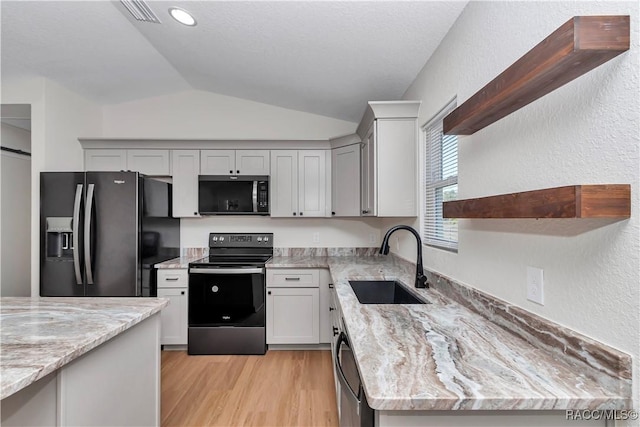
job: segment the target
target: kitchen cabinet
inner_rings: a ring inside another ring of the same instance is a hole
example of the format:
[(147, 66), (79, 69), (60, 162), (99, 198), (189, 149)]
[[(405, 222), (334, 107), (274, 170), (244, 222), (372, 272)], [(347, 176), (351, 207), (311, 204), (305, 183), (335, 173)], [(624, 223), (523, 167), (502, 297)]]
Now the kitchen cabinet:
[(127, 169), (148, 175), (157, 176), (167, 176), (171, 175), (170, 152), (169, 150), (127, 150)]
[(319, 289), (320, 273), (318, 269), (267, 269), (266, 329), (266, 344), (320, 344), (320, 293)]
[(360, 166), (360, 190), (361, 216), (373, 216), (377, 215), (376, 206), (375, 169), (375, 161), (374, 157), (375, 147), (375, 141), (374, 124), (371, 124), (364, 137), (361, 145)]
[(333, 311), (331, 308), (331, 290), (333, 289), (333, 285), (331, 282), (331, 277), (328, 269), (319, 269), (319, 299), (320, 317), (319, 321), (320, 333), (319, 338), (321, 344), (332, 343), (333, 337), (331, 326), (331, 315)]
[(200, 151), (196, 150), (171, 150), (173, 170), (172, 178), (173, 184), (173, 217), (198, 217), (198, 178), (200, 163)]
[(126, 150), (116, 149), (86, 149), (84, 153), (85, 171), (116, 171), (127, 170), (127, 155)]
[(188, 274), (187, 269), (158, 269), (158, 283), (157, 296), (160, 298), (165, 298), (169, 299), (169, 304), (161, 313), (161, 345), (187, 345), (188, 329)]
[(200, 154), (201, 158), (200, 163), (200, 174), (205, 175), (270, 175), (270, 154), (269, 150), (201, 150)]
[(327, 216), (326, 196), (327, 188), (327, 150), (271, 150), (271, 178), (270, 185), (271, 217), (322, 217)]
[(361, 215), (366, 216), (391, 217), (417, 217), (417, 192), (418, 148), (417, 119), (420, 101), (388, 101), (386, 102), (369, 102), (369, 106), (356, 132), (362, 139), (360, 176), (361, 180)]
[(127, 170), (136, 171), (146, 175), (157, 176), (167, 176), (171, 175), (170, 150), (134, 149), (129, 150), (121, 149), (86, 149), (84, 153), (85, 157), (85, 171), (114, 171)]
[(332, 216), (341, 217), (347, 217), (360, 216), (361, 207), (360, 196), (361, 192), (360, 185), (360, 144), (353, 144), (343, 147), (332, 149), (331, 154), (332, 189), (331, 193), (332, 199)]

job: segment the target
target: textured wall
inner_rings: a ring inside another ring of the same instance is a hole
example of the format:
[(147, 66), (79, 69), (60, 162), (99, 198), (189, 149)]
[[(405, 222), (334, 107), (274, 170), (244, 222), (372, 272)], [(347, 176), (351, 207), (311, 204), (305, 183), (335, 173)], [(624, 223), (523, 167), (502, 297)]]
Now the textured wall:
[[(635, 360), (635, 398), (637, 403), (640, 364), (640, 232), (638, 215), (640, 122), (638, 3), (588, 2), (471, 2), (403, 97), (423, 101), (419, 121), (421, 126), (457, 94), (459, 105), (558, 27), (575, 15), (631, 14), (631, 50), (473, 135), (459, 138), (459, 192), (461, 198), (474, 197), (574, 184), (631, 183), (633, 198), (631, 219), (613, 223), (588, 220), (460, 220), (459, 250), (457, 254), (429, 248), (424, 253), (425, 266), (511, 302), (631, 354)], [(526, 300), (526, 266), (544, 268), (545, 306), (538, 305)], [(415, 243), (405, 234), (396, 251), (408, 259), (415, 258)], [(385, 228), (397, 222), (386, 220)]]

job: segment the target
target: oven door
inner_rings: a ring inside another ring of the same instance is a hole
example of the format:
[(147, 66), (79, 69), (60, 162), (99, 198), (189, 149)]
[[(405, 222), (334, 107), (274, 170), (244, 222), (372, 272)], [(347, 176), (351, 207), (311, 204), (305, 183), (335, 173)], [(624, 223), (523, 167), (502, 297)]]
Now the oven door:
[(213, 267), (197, 268), (191, 267), (189, 273), (189, 289), (188, 314), (190, 327), (225, 326), (248, 327), (261, 327), (265, 325), (265, 279), (264, 268), (257, 267), (249, 268), (219, 268)]

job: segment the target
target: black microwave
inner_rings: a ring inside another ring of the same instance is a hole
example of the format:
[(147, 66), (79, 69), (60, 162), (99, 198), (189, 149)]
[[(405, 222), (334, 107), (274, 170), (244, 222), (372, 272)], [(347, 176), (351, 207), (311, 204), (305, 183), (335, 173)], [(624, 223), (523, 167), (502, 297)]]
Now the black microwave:
[(249, 215), (269, 215), (269, 176), (199, 175), (198, 190), (198, 207), (200, 215), (219, 215), (226, 214)]

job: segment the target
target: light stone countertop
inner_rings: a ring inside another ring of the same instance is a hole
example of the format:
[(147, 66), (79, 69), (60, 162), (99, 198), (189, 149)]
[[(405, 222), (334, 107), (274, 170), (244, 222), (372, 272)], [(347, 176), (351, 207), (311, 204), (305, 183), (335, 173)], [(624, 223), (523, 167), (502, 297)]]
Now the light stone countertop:
[(0, 302), (0, 400), (19, 391), (156, 313), (168, 304), (168, 300), (161, 298), (53, 298), (1, 297)]
[(197, 261), (205, 256), (201, 254), (196, 255), (183, 255), (179, 257), (159, 263), (155, 264), (154, 267), (160, 269), (184, 269), (188, 268), (190, 262)]
[[(364, 305), (359, 303), (349, 284), (348, 279), (396, 279), (408, 285), (413, 284), (416, 266), (393, 256), (315, 256), (273, 257), (266, 268), (330, 268), (345, 325), (370, 406), (377, 410), (506, 410), (627, 409), (631, 407), (631, 358), (625, 354), (490, 296), (436, 278), (429, 271), (431, 288), (423, 290), (407, 287), (432, 303), (423, 305)], [(535, 325), (537, 330), (530, 332), (521, 324)], [(448, 286), (460, 288), (449, 292)]]

